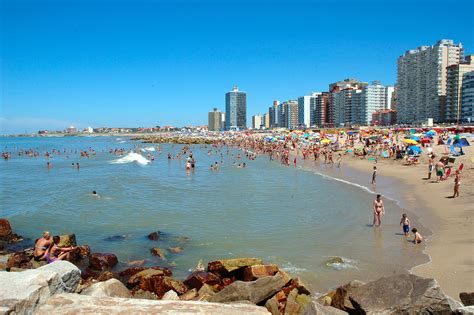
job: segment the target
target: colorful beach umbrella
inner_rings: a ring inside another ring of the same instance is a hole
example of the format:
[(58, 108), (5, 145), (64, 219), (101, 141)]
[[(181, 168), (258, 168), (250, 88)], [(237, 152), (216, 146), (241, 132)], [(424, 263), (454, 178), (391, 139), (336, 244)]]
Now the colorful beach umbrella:
[(404, 139), (403, 142), (410, 144), (414, 144), (414, 145), (418, 144), (418, 142), (412, 139)]
[(331, 143), (331, 140), (327, 139), (325, 139), (321, 140), (322, 145), (323, 144), (326, 144)]

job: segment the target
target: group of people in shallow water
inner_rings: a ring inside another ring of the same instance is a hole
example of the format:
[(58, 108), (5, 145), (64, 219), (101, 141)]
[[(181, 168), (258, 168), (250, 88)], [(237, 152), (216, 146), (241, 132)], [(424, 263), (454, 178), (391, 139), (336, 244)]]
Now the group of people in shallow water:
[(42, 237), (36, 240), (34, 250), (34, 260), (38, 262), (41, 261), (46, 261), (47, 263), (51, 263), (58, 260), (71, 260), (71, 254), (78, 248), (73, 246), (69, 247), (60, 247), (60, 237), (58, 236), (51, 237), (50, 232), (44, 231)]
[[(373, 204), (373, 227), (380, 227), (382, 220), (382, 216), (385, 215), (385, 209), (383, 201), (380, 194), (377, 194), (376, 198)], [(409, 235), (411, 224), (409, 219), (406, 213), (404, 213), (400, 221), (400, 226), (402, 226), (403, 234), (405, 237)], [(423, 241), (423, 238), (416, 228), (412, 228), (411, 230), (414, 236), (413, 243), (418, 244)]]

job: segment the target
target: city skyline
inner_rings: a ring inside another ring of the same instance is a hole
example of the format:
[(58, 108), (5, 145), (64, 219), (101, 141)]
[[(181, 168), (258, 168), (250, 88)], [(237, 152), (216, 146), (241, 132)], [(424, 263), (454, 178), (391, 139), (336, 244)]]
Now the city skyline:
[[(376, 1), (366, 1), (339, 15), (336, 21), (324, 16), (317, 20), (307, 20), (315, 12), (338, 9), (333, 2), (320, 3), (307, 1), (294, 3), (242, 2), (235, 7), (229, 2), (206, 2), (197, 8), (194, 2), (180, 1), (181, 6), (162, 2), (143, 2), (139, 9), (128, 2), (120, 2), (111, 9), (110, 4), (98, 1), (79, 3), (12, 1), (2, 0), (1, 5), (1, 91), (0, 133), (34, 132), (40, 129), (63, 129), (72, 124), (81, 129), (90, 126), (108, 126), (205, 125), (208, 111), (215, 107), (225, 111), (225, 102), (221, 94), (235, 84), (247, 92), (247, 122), (256, 114), (264, 114), (275, 98), (283, 101), (309, 95), (311, 91), (326, 91), (329, 83), (352, 77), (368, 82), (379, 80), (385, 85), (396, 84), (397, 59), (410, 49), (425, 45), (431, 45), (440, 39), (447, 38), (463, 44), (466, 55), (472, 54), (473, 41), (471, 12), (473, 8), (471, 1), (456, 1), (457, 15), (446, 15), (442, 1), (389, 1), (382, 6)], [(228, 20), (246, 21), (236, 28)], [(290, 16), (299, 16), (290, 23), (282, 22)], [(417, 14), (417, 9), (425, 11), (423, 15)], [(352, 32), (355, 26), (361, 32)]]

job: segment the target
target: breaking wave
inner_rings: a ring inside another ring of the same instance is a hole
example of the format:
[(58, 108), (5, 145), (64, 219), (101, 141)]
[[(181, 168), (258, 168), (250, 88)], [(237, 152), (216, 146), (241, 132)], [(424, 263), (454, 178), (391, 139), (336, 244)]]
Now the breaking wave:
[(134, 152), (131, 152), (129, 153), (123, 157), (116, 160), (111, 161), (110, 163), (113, 164), (125, 164), (135, 162), (138, 164), (142, 165), (146, 165), (150, 163), (150, 161), (146, 159), (146, 158), (139, 154)]

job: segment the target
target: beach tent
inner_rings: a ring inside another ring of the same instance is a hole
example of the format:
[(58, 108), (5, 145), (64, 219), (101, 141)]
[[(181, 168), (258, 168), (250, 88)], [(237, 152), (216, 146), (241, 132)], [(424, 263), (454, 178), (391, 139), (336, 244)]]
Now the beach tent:
[(456, 138), (453, 142), (454, 147), (461, 147), (470, 146), (470, 144), (466, 138), (460, 138), (458, 139), (456, 141)]

